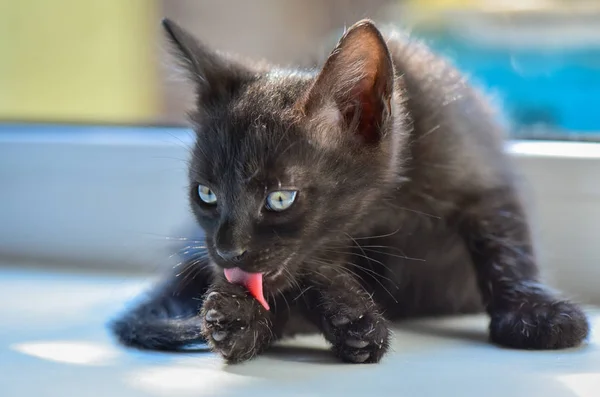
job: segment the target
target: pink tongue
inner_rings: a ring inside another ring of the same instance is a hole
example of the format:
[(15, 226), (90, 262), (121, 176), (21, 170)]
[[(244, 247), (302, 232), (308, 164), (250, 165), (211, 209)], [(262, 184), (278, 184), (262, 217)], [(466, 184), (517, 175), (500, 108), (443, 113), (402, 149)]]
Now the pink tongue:
[(224, 269), (224, 275), (229, 283), (243, 285), (250, 293), (266, 310), (270, 310), (269, 306), (263, 294), (263, 273), (249, 273), (237, 268)]

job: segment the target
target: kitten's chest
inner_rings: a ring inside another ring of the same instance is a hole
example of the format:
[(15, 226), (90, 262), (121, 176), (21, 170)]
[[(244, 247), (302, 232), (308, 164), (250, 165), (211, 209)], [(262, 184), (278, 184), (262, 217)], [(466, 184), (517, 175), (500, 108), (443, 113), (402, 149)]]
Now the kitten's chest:
[[(352, 251), (364, 251), (372, 253), (365, 256), (379, 260), (388, 265), (404, 265), (415, 262), (426, 264), (426, 266), (444, 266), (454, 261), (456, 256), (464, 259), (468, 254), (463, 241), (456, 228), (448, 224), (445, 218), (433, 214), (422, 208), (406, 208), (397, 208), (394, 213), (390, 213), (371, 218), (356, 240), (359, 244)], [(366, 262), (369, 258), (363, 258)]]
[(355, 239), (358, 245), (353, 248), (349, 256), (349, 260), (353, 269), (372, 292), (376, 300), (384, 307), (392, 317), (401, 317), (418, 313), (446, 313), (464, 310), (478, 309), (479, 301), (474, 270), (470, 256), (463, 240), (454, 228), (450, 227), (442, 218), (432, 217), (419, 211), (408, 214), (390, 216), (383, 227), (379, 227), (371, 233)]

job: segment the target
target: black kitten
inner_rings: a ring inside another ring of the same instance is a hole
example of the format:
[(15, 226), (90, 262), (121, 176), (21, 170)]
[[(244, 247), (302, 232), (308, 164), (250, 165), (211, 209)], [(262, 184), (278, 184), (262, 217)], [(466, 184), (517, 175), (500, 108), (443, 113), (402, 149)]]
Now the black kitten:
[[(165, 19), (164, 26), (197, 89), (197, 109), (191, 116), (198, 137), (189, 172), (191, 209), (206, 234), (205, 249), (182, 270), (154, 290), (148, 299), (113, 323), (113, 330), (124, 344), (143, 348), (176, 349), (201, 340), (232, 363), (252, 358), (283, 336), (318, 329), (333, 346), (334, 353), (345, 362), (378, 362), (389, 346), (388, 321), (409, 316), (467, 313), (486, 310), (490, 317), (491, 342), (522, 349), (559, 349), (579, 345), (588, 334), (588, 323), (582, 310), (540, 284), (526, 216), (503, 145), (504, 132), (484, 98), (468, 84), (459, 72), (423, 45), (398, 32), (383, 35), (370, 21), (361, 21), (347, 30), (320, 70), (313, 73), (241, 62), (209, 50), (176, 24)], [(269, 311), (260, 304), (262, 285)]]

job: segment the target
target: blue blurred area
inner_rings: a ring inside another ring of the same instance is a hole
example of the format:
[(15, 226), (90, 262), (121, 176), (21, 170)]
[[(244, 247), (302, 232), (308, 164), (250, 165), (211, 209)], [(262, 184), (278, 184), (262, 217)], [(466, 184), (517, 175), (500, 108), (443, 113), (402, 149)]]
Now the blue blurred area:
[(442, 37), (430, 37), (426, 38), (431, 46), (449, 58), (463, 71), (469, 74), (472, 80), (500, 98), (504, 110), (514, 128), (513, 133), (515, 137), (532, 137), (531, 126), (543, 126), (545, 131), (536, 133), (536, 138), (576, 138), (600, 139), (600, 114), (597, 103), (600, 98), (600, 47), (594, 48), (548, 49), (544, 48), (532, 49), (494, 48), (478, 46), (447, 34)]

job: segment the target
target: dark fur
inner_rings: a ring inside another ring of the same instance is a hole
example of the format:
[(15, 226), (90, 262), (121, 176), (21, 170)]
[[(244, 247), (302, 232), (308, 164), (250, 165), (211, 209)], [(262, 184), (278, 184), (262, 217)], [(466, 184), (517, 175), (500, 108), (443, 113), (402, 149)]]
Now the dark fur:
[[(198, 107), (191, 117), (198, 135), (189, 174), (191, 207), (206, 236), (206, 249), (177, 272), (188, 277), (172, 276), (142, 303), (113, 323), (113, 330), (123, 343), (143, 348), (176, 349), (201, 340), (232, 363), (253, 358), (278, 338), (316, 328), (332, 343), (334, 353), (347, 362), (378, 362), (387, 350), (390, 336), (388, 321), (411, 316), (469, 313), (484, 310), (491, 316), (490, 337), (493, 343), (523, 349), (560, 349), (579, 345), (589, 333), (584, 312), (540, 283), (528, 223), (511, 167), (503, 151), (504, 131), (487, 103), (450, 64), (402, 33), (389, 32), (384, 39), (371, 22), (363, 21), (350, 28), (319, 72), (306, 72), (246, 63), (211, 52), (170, 20), (163, 25), (197, 88)], [(265, 311), (242, 287), (225, 282), (222, 268), (231, 266), (265, 274), (265, 287), (272, 310)], [(288, 210), (277, 214), (264, 210), (265, 193), (281, 186), (299, 189), (299, 200)], [(197, 197), (197, 183), (207, 184), (218, 194), (218, 207), (207, 207)], [(216, 247), (224, 251), (246, 247), (249, 253), (233, 265), (215, 255)], [(282, 276), (268, 277), (284, 265)]]

